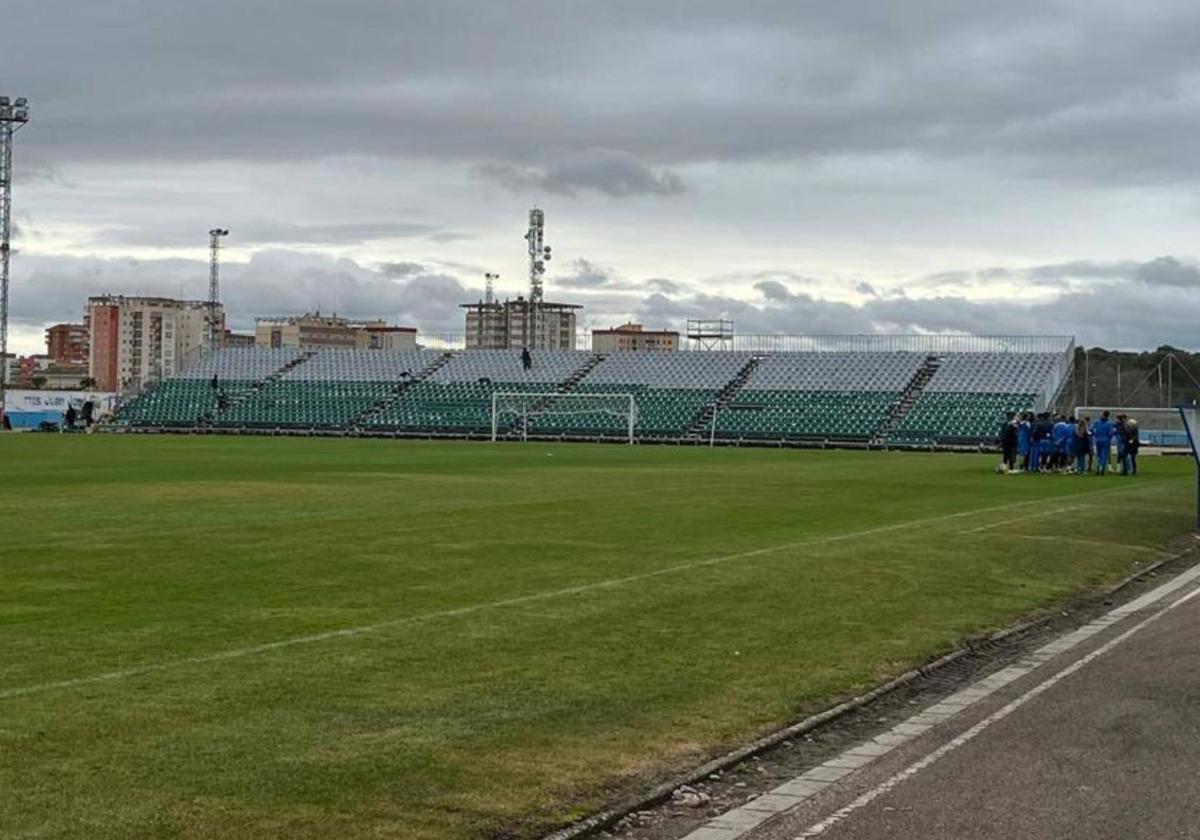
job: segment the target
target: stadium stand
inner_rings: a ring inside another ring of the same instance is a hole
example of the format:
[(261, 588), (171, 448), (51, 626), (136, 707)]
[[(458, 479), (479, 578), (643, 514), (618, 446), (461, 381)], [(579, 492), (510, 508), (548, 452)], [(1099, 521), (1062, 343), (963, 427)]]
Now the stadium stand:
[(857, 353), (812, 352), (772, 354), (762, 359), (735, 398), (716, 412), (715, 435), (723, 439), (860, 439), (873, 437), (922, 365), (924, 356), (914, 353)]
[[(204, 355), (174, 378), (165, 380), (128, 403), (121, 410), (121, 418), (131, 426), (193, 427), (210, 419), (218, 409), (219, 394), (223, 392), (230, 404), (235, 404), (253, 394), (268, 377), (278, 375), (306, 359), (303, 352), (293, 348), (232, 348)], [(218, 388), (212, 388), (212, 376), (218, 378)]]
[(490, 436), (494, 393), (546, 394), (524, 401), (523, 417), (505, 415), (498, 424), (498, 434), (580, 439), (625, 439), (628, 426), (620, 411), (602, 410), (579, 395), (631, 394), (636, 408), (635, 438), (647, 441), (696, 441), (710, 437), (726, 443), (804, 443), (909, 446), (977, 445), (991, 442), (1007, 412), (1046, 407), (1067, 376), (1063, 352), (920, 352), (915, 350), (770, 352), (720, 351), (639, 352), (533, 351), (531, 368), (524, 369), (519, 351), (376, 351), (233, 348), (213, 352), (131, 401), (119, 411), (118, 422), (132, 429), (189, 429), (413, 435)]
[(1057, 358), (1054, 354), (975, 353), (946, 355), (940, 362), (920, 397), (895, 428), (890, 440), (896, 444), (967, 443), (994, 437), (1000, 424), (1007, 414), (1035, 408), (1047, 380), (1052, 374)]
[(385, 399), (400, 385), (425, 373), (442, 354), (423, 350), (382, 353), (374, 351), (331, 350), (313, 354), (302, 363), (265, 382), (249, 396), (214, 416), (212, 424), (223, 427), (341, 429)]
[(425, 380), (413, 384), (399, 400), (369, 420), (366, 426), (376, 430), (411, 431), (474, 434), (490, 433), (492, 396), (495, 392), (553, 392), (590, 361), (593, 355), (583, 351), (531, 351), (532, 367), (525, 371), (518, 351), (476, 350), (457, 353)]
[[(582, 394), (627, 393), (635, 398), (635, 435), (644, 438), (679, 438), (689, 433), (701, 412), (753, 357), (751, 353), (619, 352), (605, 357), (585, 376), (580, 379), (572, 392)], [(546, 434), (565, 436), (621, 436), (624, 432), (624, 421), (610, 414), (592, 413), (569, 415), (552, 415), (553, 400), (547, 406), (547, 414), (532, 421), (531, 430)]]

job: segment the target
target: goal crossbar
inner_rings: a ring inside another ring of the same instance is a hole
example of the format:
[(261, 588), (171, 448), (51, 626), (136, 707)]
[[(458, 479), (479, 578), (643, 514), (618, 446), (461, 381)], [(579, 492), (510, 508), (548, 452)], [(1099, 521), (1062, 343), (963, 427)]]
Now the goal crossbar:
[[(622, 420), (621, 430), (628, 443), (633, 444), (636, 419), (636, 402), (634, 396), (628, 393), (580, 393), (522, 392), (493, 392), (491, 411), (491, 437), (494, 442), (500, 435), (502, 418), (511, 417), (518, 421), (522, 440), (528, 440), (530, 422), (557, 416), (571, 417), (604, 415)], [(580, 432), (595, 431), (586, 427), (581, 427)]]

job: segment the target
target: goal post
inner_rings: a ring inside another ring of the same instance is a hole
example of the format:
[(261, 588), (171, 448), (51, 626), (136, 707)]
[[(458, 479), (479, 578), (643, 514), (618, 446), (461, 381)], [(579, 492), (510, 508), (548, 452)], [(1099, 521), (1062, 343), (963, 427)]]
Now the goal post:
[(512, 430), (520, 432), (522, 440), (527, 440), (532, 426), (533, 432), (593, 434), (621, 435), (629, 444), (633, 444), (637, 410), (634, 395), (627, 393), (558, 393), (536, 392), (494, 392), (492, 396), (491, 417), (491, 439), (495, 442), (511, 423)]
[(1200, 529), (1200, 408), (1195, 403), (1188, 405), (1181, 405), (1177, 407), (1181, 421), (1185, 429), (1196, 469), (1197, 483), (1197, 528)]

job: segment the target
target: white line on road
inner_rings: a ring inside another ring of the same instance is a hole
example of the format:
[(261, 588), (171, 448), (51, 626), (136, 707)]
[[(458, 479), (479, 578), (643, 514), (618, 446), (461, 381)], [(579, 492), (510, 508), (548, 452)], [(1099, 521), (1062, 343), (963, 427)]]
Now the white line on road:
[(1200, 589), (1196, 589), (1174, 601), (1057, 673), (1052, 675), (1000, 709), (916, 762), (860, 796), (849, 804), (797, 836), (796, 840), (817, 837), (855, 812), (973, 739), (992, 725), (1010, 715), (1019, 708), (1093, 661), (1121, 644), (1146, 627), (1162, 618), (1168, 612), (1200, 595)]

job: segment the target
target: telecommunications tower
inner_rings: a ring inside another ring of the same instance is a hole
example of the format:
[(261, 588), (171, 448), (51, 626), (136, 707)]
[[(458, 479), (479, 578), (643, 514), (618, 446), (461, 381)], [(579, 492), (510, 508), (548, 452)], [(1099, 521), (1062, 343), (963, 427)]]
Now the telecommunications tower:
[(209, 231), (210, 241), (210, 275), (208, 304), (209, 350), (216, 350), (223, 344), (223, 327), (219, 314), (220, 300), (219, 277), (219, 263), (220, 239), (230, 234), (228, 229), (215, 228)]
[(528, 320), (529, 347), (534, 348), (541, 348), (545, 346), (543, 315), (543, 289), (542, 276), (545, 272), (545, 263), (551, 259), (551, 248), (543, 243), (544, 231), (544, 212), (535, 206), (529, 213), (529, 228), (525, 236), (528, 243), (530, 288)]
[(8, 343), (7, 339), (10, 266), (11, 202), (13, 147), (13, 135), (29, 121), (28, 99), (21, 97), (12, 102), (8, 96), (0, 96), (0, 416), (5, 412), (5, 390), (8, 378)]

